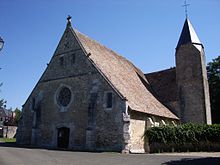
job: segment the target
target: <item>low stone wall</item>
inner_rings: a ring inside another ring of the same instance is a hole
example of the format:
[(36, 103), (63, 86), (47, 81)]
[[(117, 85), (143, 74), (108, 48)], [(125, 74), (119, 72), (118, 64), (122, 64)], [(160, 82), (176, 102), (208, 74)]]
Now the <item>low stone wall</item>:
[(209, 151), (216, 152), (220, 152), (220, 143), (203, 142), (199, 142), (197, 143), (193, 143), (177, 144), (172, 143), (172, 144), (154, 143), (150, 144), (150, 153), (154, 153), (169, 152), (198, 152), (202, 151), (211, 152)]
[(3, 126), (3, 137), (6, 138), (14, 138), (16, 134), (17, 128), (17, 126)]

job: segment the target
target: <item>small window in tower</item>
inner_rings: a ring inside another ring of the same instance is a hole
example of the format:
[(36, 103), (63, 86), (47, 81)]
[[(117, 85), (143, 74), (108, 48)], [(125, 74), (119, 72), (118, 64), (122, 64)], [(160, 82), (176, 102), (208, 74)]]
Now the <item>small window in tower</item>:
[(35, 98), (32, 98), (32, 111), (35, 111)]
[(72, 55), (72, 64), (75, 64), (75, 56), (77, 55), (73, 54)]
[(109, 91), (106, 95), (106, 108), (112, 108), (112, 99), (113, 101), (112, 97), (112, 93), (110, 92)]
[(61, 66), (63, 66), (64, 62), (64, 57), (60, 57), (59, 60)]

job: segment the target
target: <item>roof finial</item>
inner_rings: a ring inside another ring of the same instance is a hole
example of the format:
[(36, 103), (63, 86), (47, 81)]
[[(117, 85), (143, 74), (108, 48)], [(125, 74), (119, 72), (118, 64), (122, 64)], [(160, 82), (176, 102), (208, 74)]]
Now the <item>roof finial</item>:
[(187, 1), (186, 3), (187, 0), (185, 0), (184, 3), (185, 4), (181, 6), (185, 7), (185, 10), (186, 18), (188, 18), (188, 12), (187, 7), (191, 4), (187, 4)]
[(71, 26), (71, 18), (73, 18), (69, 15), (68, 15), (67, 19), (68, 23), (67, 21), (67, 26)]

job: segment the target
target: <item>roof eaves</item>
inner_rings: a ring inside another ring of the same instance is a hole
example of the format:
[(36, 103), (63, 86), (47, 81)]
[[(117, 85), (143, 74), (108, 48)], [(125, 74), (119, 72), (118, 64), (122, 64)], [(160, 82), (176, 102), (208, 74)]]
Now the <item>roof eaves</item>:
[(180, 118), (179, 118), (175, 115), (173, 113), (173, 117), (165, 115), (160, 115), (152, 114), (147, 112), (134, 109), (132, 109), (130, 108), (131, 111), (134, 111), (146, 114), (160, 117), (173, 119), (178, 120), (180, 120)]

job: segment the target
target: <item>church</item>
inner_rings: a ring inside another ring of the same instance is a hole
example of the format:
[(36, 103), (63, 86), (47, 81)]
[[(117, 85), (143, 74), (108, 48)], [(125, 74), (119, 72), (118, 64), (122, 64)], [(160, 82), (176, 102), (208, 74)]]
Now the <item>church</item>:
[(145, 74), (131, 62), (104, 46), (73, 28), (71, 24), (71, 19), (70, 15), (67, 19), (66, 28), (52, 57), (47, 67), (23, 106), (22, 113), (17, 132), (17, 143), (49, 148), (62, 148), (71, 150), (92, 151), (115, 151), (127, 153), (140, 153), (149, 152), (148, 140), (142, 136), (149, 127), (168, 125), (175, 125), (188, 122), (204, 124), (211, 124), (210, 105), (208, 84), (206, 70), (204, 48), (188, 18), (186, 18), (179, 40), (177, 44), (175, 56), (176, 60), (176, 67), (156, 72)]

